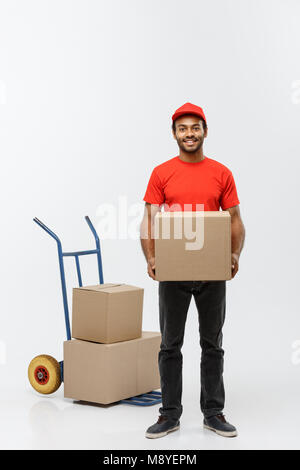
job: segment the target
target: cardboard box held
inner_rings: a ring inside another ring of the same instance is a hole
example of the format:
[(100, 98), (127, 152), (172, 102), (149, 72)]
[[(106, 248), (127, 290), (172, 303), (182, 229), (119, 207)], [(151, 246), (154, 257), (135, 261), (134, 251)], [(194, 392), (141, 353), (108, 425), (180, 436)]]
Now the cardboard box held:
[(71, 399), (107, 404), (154, 390), (160, 388), (160, 380), (158, 366), (158, 356), (161, 340), (160, 332), (143, 332), (140, 338), (133, 340), (111, 344), (102, 344), (76, 340), (64, 341), (64, 396)]
[(157, 213), (155, 217), (155, 276), (157, 281), (214, 280), (231, 280), (231, 217), (228, 211), (170, 211)]
[(124, 284), (119, 284), (107, 283), (93, 286), (89, 286), (73, 289), (72, 320), (72, 337), (78, 339), (102, 343), (112, 343), (129, 340), (140, 337), (142, 332), (142, 322), (143, 300), (144, 289), (135, 286)]

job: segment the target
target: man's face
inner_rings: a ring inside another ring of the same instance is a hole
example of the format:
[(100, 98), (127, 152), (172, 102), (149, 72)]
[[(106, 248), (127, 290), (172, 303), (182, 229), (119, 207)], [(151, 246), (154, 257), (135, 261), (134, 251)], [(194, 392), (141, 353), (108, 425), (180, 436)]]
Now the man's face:
[(176, 133), (173, 132), (174, 137), (176, 140), (180, 149), (186, 152), (193, 153), (197, 151), (202, 145), (205, 138), (207, 134), (207, 130), (204, 131), (203, 124), (202, 120), (198, 116), (192, 115), (184, 115), (177, 119), (175, 124), (176, 126)]

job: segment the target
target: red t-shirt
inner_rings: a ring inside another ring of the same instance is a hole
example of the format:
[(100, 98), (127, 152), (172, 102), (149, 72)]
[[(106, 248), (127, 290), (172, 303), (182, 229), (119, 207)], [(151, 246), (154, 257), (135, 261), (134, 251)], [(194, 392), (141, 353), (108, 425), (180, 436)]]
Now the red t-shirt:
[(235, 182), (231, 171), (224, 165), (211, 158), (205, 157), (201, 162), (184, 162), (177, 156), (157, 166), (153, 170), (143, 200), (151, 204), (163, 205), (165, 211), (197, 211), (201, 210), (208, 211), (219, 211), (221, 206), (223, 211), (240, 203), (238, 197)]

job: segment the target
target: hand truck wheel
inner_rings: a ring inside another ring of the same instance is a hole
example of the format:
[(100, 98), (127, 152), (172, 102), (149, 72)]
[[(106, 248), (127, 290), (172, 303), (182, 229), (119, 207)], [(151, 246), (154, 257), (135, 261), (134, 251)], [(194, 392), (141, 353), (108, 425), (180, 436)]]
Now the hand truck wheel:
[(28, 376), (31, 386), (38, 392), (44, 394), (49, 394), (53, 393), (60, 387), (61, 383), (61, 374), (60, 365), (56, 359), (51, 356), (47, 355), (39, 355), (32, 359), (29, 365), (28, 370)]

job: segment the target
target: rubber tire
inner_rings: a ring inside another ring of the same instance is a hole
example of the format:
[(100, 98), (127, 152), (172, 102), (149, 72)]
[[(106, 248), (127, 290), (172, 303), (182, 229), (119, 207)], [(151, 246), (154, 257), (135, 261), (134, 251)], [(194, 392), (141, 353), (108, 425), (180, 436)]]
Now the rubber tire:
[[(61, 375), (60, 366), (57, 360), (51, 356), (47, 355), (39, 355), (32, 359), (29, 365), (28, 370), (28, 375), (29, 381), (32, 387), (38, 392), (42, 394), (49, 394), (53, 393), (60, 387), (61, 383)], [(38, 383), (35, 377), (35, 371), (38, 366), (46, 367), (49, 373), (49, 379), (46, 384), (42, 384)]]

